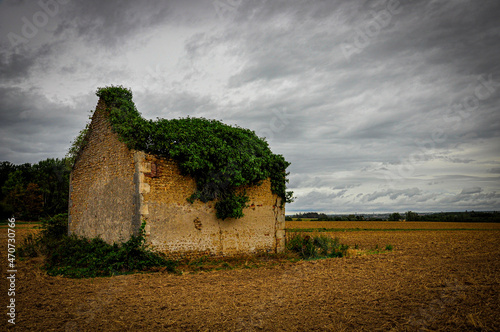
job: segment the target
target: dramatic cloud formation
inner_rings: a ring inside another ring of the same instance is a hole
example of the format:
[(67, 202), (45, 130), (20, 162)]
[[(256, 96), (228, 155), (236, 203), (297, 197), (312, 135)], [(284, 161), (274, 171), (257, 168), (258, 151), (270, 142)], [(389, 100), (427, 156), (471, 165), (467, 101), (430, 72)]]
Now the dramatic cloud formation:
[(99, 87), (114, 84), (131, 88), (138, 108), (146, 118), (202, 116), (249, 128), (268, 140), (273, 151), (282, 154), (291, 162), (289, 186), (298, 198), (287, 207), (287, 213), (310, 211), (346, 213), (407, 211), (500, 210), (500, 65), (498, 61), (500, 29), (498, 22), (499, 2), (474, 1), (444, 2), (426, 0), (406, 2), (395, 0), (367, 1), (242, 0), (186, 1), (100, 1), (44, 0), (29, 2), (7, 0), (0, 2), (0, 159), (16, 163), (35, 162), (48, 157), (64, 157), (71, 141), (88, 120), (88, 111), (94, 108), (97, 100), (93, 92)]

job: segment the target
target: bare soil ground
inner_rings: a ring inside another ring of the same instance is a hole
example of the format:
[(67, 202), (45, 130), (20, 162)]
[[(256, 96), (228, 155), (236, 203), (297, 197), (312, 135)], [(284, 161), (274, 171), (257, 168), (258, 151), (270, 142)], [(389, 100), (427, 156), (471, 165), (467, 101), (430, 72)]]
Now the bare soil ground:
[(438, 229), (436, 230), (445, 229), (455, 230), (466, 229), (479, 229), (500, 230), (500, 223), (475, 223), (443, 222), (399, 222), (385, 221), (381, 222), (369, 221), (286, 221), (286, 229), (306, 229), (310, 228), (345, 229), (388, 229), (407, 229), (411, 230), (424, 229)]
[[(17, 317), (15, 327), (7, 323), (6, 244), (7, 232), (5, 227), (0, 227), (2, 262), (1, 305), (3, 313), (0, 323), (0, 330), (13, 331), (112, 331), (135, 330), (204, 331), (421, 331), (433, 330), (446, 331), (500, 331), (500, 230), (483, 230), (490, 228), (500, 228), (498, 224), (488, 224), (480, 230), (376, 231), (334, 232), (322, 233), (339, 238), (341, 242), (353, 246), (357, 243), (361, 249), (383, 248), (387, 244), (393, 245), (395, 249), (387, 253), (292, 263), (287, 262), (267, 267), (193, 273), (186, 273), (182, 275), (159, 272), (90, 279), (71, 279), (47, 276), (40, 268), (42, 260), (17, 261), (16, 302)], [(31, 230), (19, 226), (16, 235), (18, 241)], [(397, 228), (403, 228), (402, 223), (390, 223)], [(308, 222), (310, 228), (324, 227)], [(374, 223), (371, 227), (377, 229), (383, 228)], [(358, 228), (353, 224), (341, 228)], [(475, 228), (458, 224), (460, 228)]]

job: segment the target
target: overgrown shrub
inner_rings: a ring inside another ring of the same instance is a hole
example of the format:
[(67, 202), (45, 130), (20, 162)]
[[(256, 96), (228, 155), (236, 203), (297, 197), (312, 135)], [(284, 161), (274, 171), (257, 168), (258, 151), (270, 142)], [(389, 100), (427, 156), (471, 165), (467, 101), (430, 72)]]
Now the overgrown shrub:
[(303, 259), (309, 259), (323, 257), (344, 257), (349, 247), (346, 245), (340, 244), (338, 238), (333, 238), (323, 235), (318, 235), (313, 237), (300, 233), (294, 233), (291, 235), (287, 236), (286, 247), (288, 251), (296, 253)]
[(68, 233), (68, 213), (61, 213), (63, 214), (58, 214), (52, 217), (42, 219), (41, 222), (42, 233), (44, 237), (52, 239), (60, 239)]
[(33, 234), (28, 234), (24, 239), (21, 245), (17, 250), (18, 256), (22, 258), (23, 257), (31, 257), (29, 258), (37, 257), (42, 255), (40, 241), (39, 242), (39, 237), (34, 236)]
[(245, 206), (245, 204), (250, 200), (246, 194), (238, 195), (230, 192), (227, 196), (221, 197), (215, 205), (216, 213), (217, 218), (224, 219), (228, 217), (233, 218), (239, 218), (243, 217), (243, 212), (241, 207)]
[(36, 257), (49, 254), (48, 249), (49, 248), (57, 246), (61, 240), (65, 237), (68, 231), (68, 214), (66, 213), (54, 215), (56, 216), (41, 219), (41, 230), (38, 235), (29, 234), (24, 240), (22, 244), (18, 249), (19, 257)]
[(154, 267), (164, 267), (169, 271), (174, 271), (176, 263), (167, 259), (162, 254), (149, 250), (145, 244), (145, 222), (141, 226), (139, 235), (134, 235), (126, 242), (112, 245), (99, 238), (88, 239), (74, 235), (67, 235), (67, 215), (58, 215), (54, 217), (44, 220), (42, 224), (42, 231), (36, 236), (28, 236), (23, 244), (19, 249), (20, 256), (27, 257), (45, 256), (45, 263), (44, 268), (49, 275), (61, 275), (74, 278), (108, 276), (139, 271)]
[(242, 217), (248, 198), (245, 194), (236, 195), (236, 188), (246, 185), (258, 185), (264, 180), (270, 178), (272, 192), (281, 197), (283, 203), (293, 201), (292, 192), (286, 192), (287, 174), (286, 169), (289, 165), (282, 155), (272, 153), (265, 139), (259, 137), (251, 130), (224, 124), (219, 121), (200, 118), (146, 120), (141, 116), (132, 100), (132, 91), (120, 86), (113, 86), (98, 89), (96, 93), (106, 104), (113, 130), (128, 147), (176, 160), (183, 175), (190, 175), (196, 180), (197, 190), (192, 196), (186, 198), (191, 202), (198, 199), (204, 202), (220, 199), (216, 205), (217, 217), (221, 219)]

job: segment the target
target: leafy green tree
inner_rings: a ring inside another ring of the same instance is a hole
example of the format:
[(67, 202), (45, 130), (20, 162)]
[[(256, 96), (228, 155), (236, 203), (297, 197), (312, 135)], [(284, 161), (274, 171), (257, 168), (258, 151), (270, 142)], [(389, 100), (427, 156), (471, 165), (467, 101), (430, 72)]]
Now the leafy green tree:
[(18, 219), (26, 219), (25, 203), (24, 201), (27, 187), (33, 177), (31, 170), (31, 164), (27, 163), (28, 164), (17, 165), (13, 171), (9, 173), (7, 180), (4, 183), (2, 189), (2, 195), (4, 196), (3, 203), (11, 212), (13, 214), (9, 216), (4, 216), (4, 218), (14, 216)]
[(69, 181), (70, 169), (66, 160), (64, 159), (52, 159), (50, 158), (33, 165), (33, 180), (40, 188), (43, 198), (43, 211), (44, 215), (49, 216), (67, 212), (68, 205), (69, 185)]
[(393, 213), (389, 216), (388, 221), (398, 221), (403, 219), (400, 213), (394, 212), (396, 213)]
[[(16, 169), (16, 165), (12, 164), (13, 163), (6, 161), (4, 161), (0, 163), (0, 188), (3, 187), (3, 186), (8, 179), (9, 178), (9, 174), (15, 171)], [(4, 196), (2, 194), (1, 198), (3, 199)]]
[(23, 200), (22, 203), (24, 218), (26, 220), (38, 220), (43, 212), (43, 196), (40, 189), (38, 185), (34, 183), (29, 183), (22, 197)]
[(24, 214), (24, 199), (25, 191), (22, 185), (18, 185), (10, 188), (6, 191), (5, 189), (6, 195), (3, 201), (4, 207), (5, 205), (5, 210), (10, 212), (10, 215), (5, 215), (4, 218), (12, 217), (13, 215), (17, 219), (23, 219), (25, 215)]
[(418, 221), (419, 219), (419, 215), (417, 213), (410, 211), (408, 211), (405, 213), (406, 221)]
[(1, 174), (3, 178), (7, 178), (3, 183), (1, 192), (2, 196), (1, 206), (2, 218), (14, 216), (19, 219), (32, 220), (37, 220), (42, 216), (49, 216), (67, 212), (68, 204), (69, 182), (69, 176), (70, 170), (65, 159), (50, 159), (50, 158), (33, 165), (28, 163), (20, 165), (15, 165), (4, 163), (4, 167)]
[(1, 189), (9, 178), (10, 173), (12, 173), (16, 170), (16, 166), (10, 162), (5, 161), (0, 163), (0, 218), (5, 219), (11, 217), (14, 213), (12, 205), (11, 205), (6, 201), (6, 197), (8, 193), (7, 191), (2, 191)]

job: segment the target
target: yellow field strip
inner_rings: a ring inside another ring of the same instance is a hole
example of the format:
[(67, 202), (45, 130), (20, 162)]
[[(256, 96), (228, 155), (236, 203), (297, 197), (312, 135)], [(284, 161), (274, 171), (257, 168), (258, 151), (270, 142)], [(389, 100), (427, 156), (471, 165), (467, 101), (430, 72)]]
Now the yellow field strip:
[(438, 230), (445, 229), (489, 229), (500, 230), (500, 223), (468, 223), (446, 222), (394, 222), (348, 221), (287, 221), (285, 224), (286, 229), (317, 229), (321, 228), (344, 229), (353, 229), (357, 228), (362, 229), (420, 229)]

